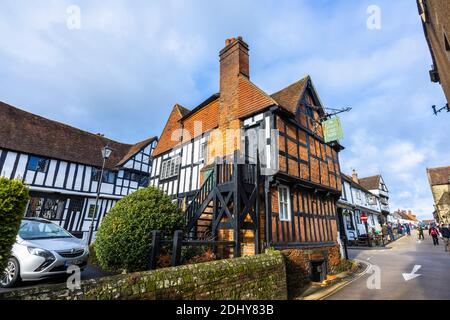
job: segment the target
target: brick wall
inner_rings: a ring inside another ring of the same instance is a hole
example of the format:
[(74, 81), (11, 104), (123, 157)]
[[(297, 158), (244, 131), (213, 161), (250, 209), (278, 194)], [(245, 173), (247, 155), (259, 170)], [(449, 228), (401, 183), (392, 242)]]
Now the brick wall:
[(282, 253), (286, 261), (287, 285), (289, 297), (296, 296), (304, 286), (310, 282), (310, 260), (323, 259), (327, 261), (328, 273), (332, 273), (334, 267), (338, 266), (341, 261), (340, 250), (339, 246), (335, 244), (335, 246), (316, 248), (293, 249), (283, 250)]
[(54, 285), (30, 289), (21, 290), (0, 294), (0, 299), (29, 300), (134, 300), (138, 299), (151, 300), (255, 300), (287, 300), (286, 271), (283, 255), (279, 252), (270, 252), (262, 255), (183, 266), (139, 273), (119, 275), (95, 280), (89, 280), (82, 283), (81, 289), (71, 292), (63, 285)]

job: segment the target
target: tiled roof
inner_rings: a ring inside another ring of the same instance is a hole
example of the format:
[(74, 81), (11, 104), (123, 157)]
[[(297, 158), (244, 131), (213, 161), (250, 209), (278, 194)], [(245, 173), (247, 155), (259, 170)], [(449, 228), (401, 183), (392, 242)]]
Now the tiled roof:
[[(239, 74), (238, 85), (238, 111), (237, 118), (243, 118), (259, 112), (271, 106), (278, 106), (294, 114), (299, 103), (311, 78), (307, 76), (270, 96), (248, 79), (246, 75)], [(216, 127), (218, 123), (220, 104), (220, 94), (213, 95), (191, 111), (178, 105), (175, 106), (167, 121), (166, 125), (160, 137), (158, 145), (153, 154), (154, 157), (162, 154), (172, 149), (180, 142), (177, 138), (173, 141), (172, 131), (183, 128), (190, 133), (190, 138), (195, 138), (192, 132), (192, 121), (202, 121), (202, 130), (201, 134)], [(185, 137), (182, 141), (186, 141)]]
[(127, 154), (123, 157), (117, 165), (120, 166), (122, 165), (129, 159), (149, 144), (158, 139), (156, 138), (158, 137), (153, 137), (137, 143), (133, 145), (132, 146), (129, 150)]
[(381, 177), (380, 175), (375, 175), (377, 176), (373, 176), (359, 179), (359, 184), (363, 186), (365, 188), (369, 190), (374, 190), (378, 189), (380, 185), (380, 181)]
[(279, 103), (278, 104), (290, 112), (295, 114), (297, 107), (310, 79), (309, 75), (275, 93), (270, 96)]
[(0, 148), (73, 162), (100, 167), (103, 161), (101, 154), (101, 149), (107, 145), (114, 150), (105, 165), (109, 169), (114, 169), (116, 166), (136, 145), (126, 144), (111, 140), (98, 134), (93, 134), (56, 121), (51, 120), (22, 110), (0, 101)]
[(448, 167), (431, 168), (427, 169), (427, 173), (429, 182), (431, 186), (447, 184), (450, 184), (450, 166), (446, 166)]
[(171, 149), (177, 145), (181, 140), (181, 135), (178, 137), (176, 137), (177, 131), (175, 130), (180, 130), (179, 132), (180, 134), (182, 129), (181, 124), (179, 121), (182, 117), (188, 113), (187, 109), (183, 107), (178, 104), (176, 104), (173, 108), (161, 135), (158, 144), (153, 153), (153, 156), (156, 156), (166, 151)]
[(267, 94), (261, 89), (251, 82), (246, 76), (240, 75), (239, 77), (238, 98), (239, 108), (239, 112), (238, 117), (241, 118), (252, 114), (262, 110), (270, 106), (279, 104), (271, 97)]
[(341, 172), (342, 179), (346, 180), (346, 181), (355, 186), (356, 186), (362, 190), (366, 192), (370, 193), (370, 190), (363, 186), (360, 182), (362, 181), (359, 181), (359, 183), (356, 183), (351, 176), (348, 175)]

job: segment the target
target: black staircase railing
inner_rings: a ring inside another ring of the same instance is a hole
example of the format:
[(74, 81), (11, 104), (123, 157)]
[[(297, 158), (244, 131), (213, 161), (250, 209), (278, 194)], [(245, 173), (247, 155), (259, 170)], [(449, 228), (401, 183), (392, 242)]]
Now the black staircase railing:
[(210, 193), (213, 189), (215, 185), (215, 180), (213, 172), (207, 178), (204, 182), (202, 186), (195, 195), (189, 204), (186, 209), (186, 222), (188, 227), (186, 231), (191, 232), (191, 230), (195, 225), (196, 222), (194, 218), (195, 218), (196, 214), (202, 206)]
[[(240, 152), (236, 152), (233, 158), (221, 159), (216, 159), (212, 172), (206, 179), (200, 188), (187, 206), (185, 214), (187, 228), (186, 233), (187, 239), (194, 240), (204, 239), (206, 237), (215, 242), (217, 235), (218, 228), (233, 229), (236, 234), (235, 241), (237, 243), (239, 235), (239, 225), (243, 224), (247, 214), (251, 213), (254, 225), (257, 225), (258, 214), (253, 214), (258, 211), (258, 192), (259, 176), (258, 163), (249, 163), (238, 157)], [(240, 250), (235, 249), (237, 253)]]

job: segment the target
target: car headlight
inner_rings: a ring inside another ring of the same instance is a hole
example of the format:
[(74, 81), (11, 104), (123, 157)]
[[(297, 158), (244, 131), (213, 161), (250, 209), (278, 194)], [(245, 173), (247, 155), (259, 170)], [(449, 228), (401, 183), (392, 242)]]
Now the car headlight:
[(39, 248), (31, 247), (27, 247), (29, 253), (33, 255), (39, 256), (45, 258), (46, 261), (51, 261), (55, 260), (55, 256), (49, 251)]

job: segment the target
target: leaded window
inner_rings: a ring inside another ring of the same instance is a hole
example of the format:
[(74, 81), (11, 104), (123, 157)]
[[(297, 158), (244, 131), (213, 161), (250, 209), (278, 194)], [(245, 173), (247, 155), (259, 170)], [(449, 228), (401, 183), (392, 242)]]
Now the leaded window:
[(163, 180), (168, 179), (174, 177), (178, 175), (180, 169), (181, 159), (178, 155), (177, 157), (163, 161), (161, 169), (160, 179)]

